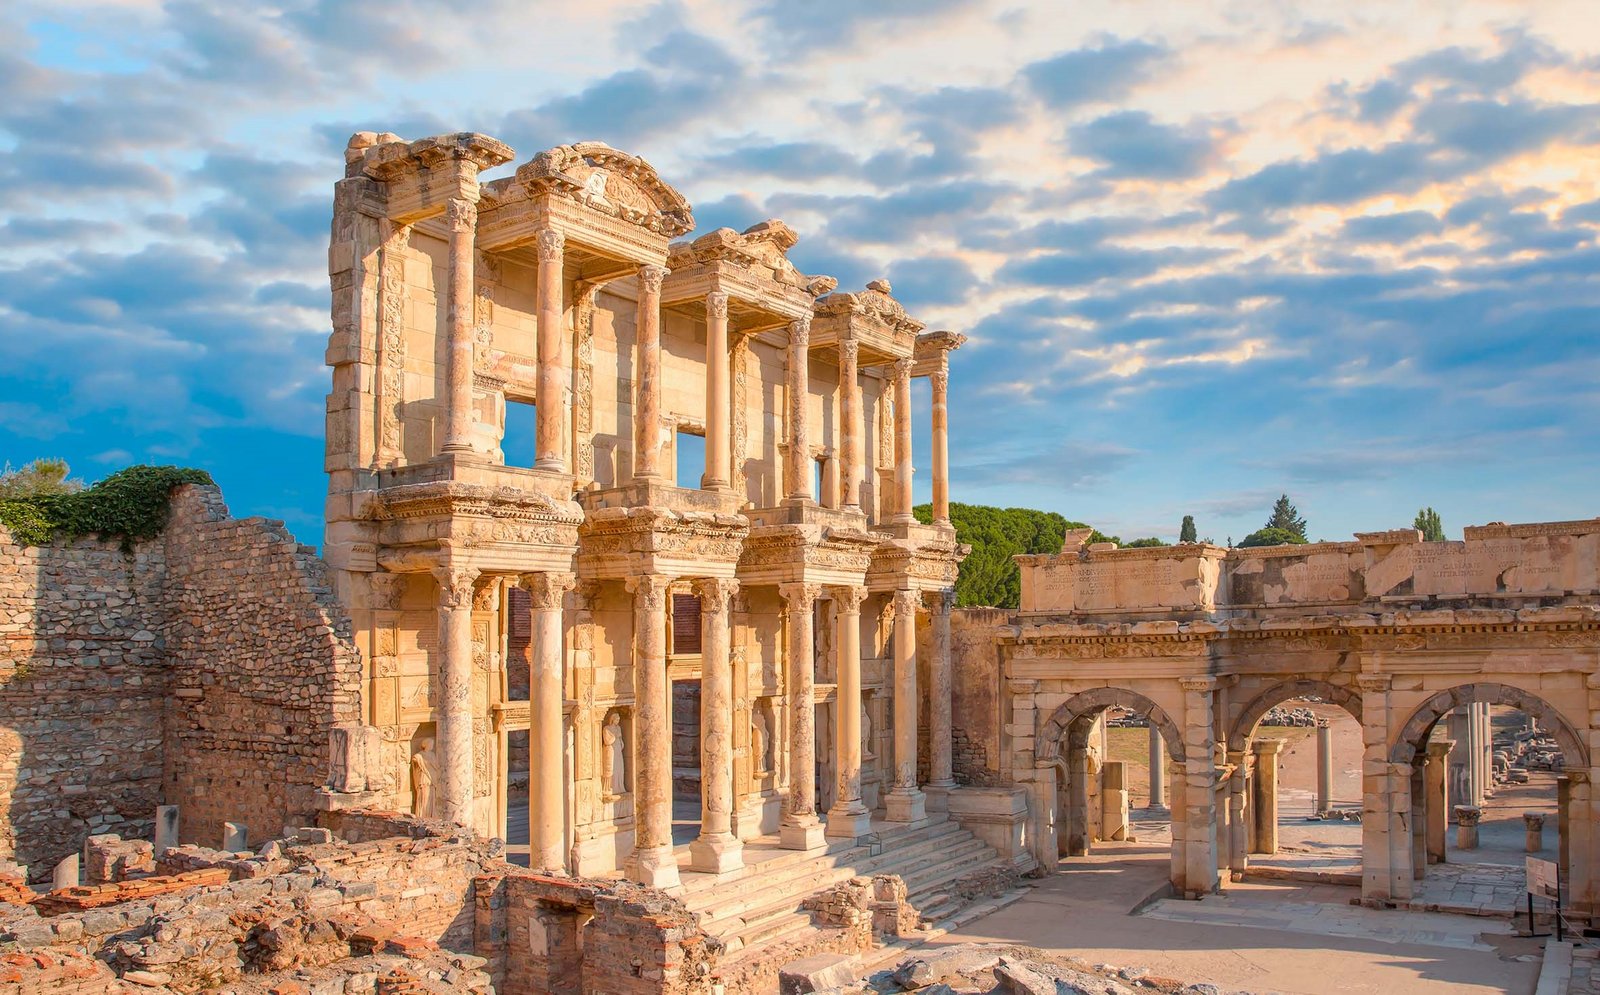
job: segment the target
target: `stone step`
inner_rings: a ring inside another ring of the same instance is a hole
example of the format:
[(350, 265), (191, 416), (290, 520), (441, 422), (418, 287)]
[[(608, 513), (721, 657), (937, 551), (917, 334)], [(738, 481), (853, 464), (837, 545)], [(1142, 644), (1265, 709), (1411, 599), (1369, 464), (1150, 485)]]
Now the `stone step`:
[[(848, 841), (830, 842), (824, 852), (791, 851), (748, 865), (740, 871), (722, 878), (705, 875), (688, 874), (684, 876), (683, 899), (691, 908), (695, 908), (695, 896), (710, 894), (725, 896), (737, 890), (736, 886), (745, 881), (764, 887), (769, 886), (785, 872), (811, 866), (823, 856), (835, 858), (857, 852), (866, 853), (866, 847), (859, 847)], [(902, 846), (909, 842), (921, 842), (964, 832), (958, 824), (946, 819), (920, 827), (885, 831), (880, 834), (885, 851), (892, 845)]]
[(933, 839), (886, 849), (876, 856), (868, 856), (864, 847), (814, 858), (812, 863), (798, 865), (778, 875), (763, 875), (731, 894), (699, 895), (686, 903), (691, 910), (701, 914), (703, 923), (709, 925), (786, 901), (796, 907), (804, 898), (853, 877), (889, 871), (897, 874), (902, 868), (919, 869), (945, 861), (952, 855), (964, 861), (985, 849), (982, 842), (959, 830), (955, 833), (943, 832)]

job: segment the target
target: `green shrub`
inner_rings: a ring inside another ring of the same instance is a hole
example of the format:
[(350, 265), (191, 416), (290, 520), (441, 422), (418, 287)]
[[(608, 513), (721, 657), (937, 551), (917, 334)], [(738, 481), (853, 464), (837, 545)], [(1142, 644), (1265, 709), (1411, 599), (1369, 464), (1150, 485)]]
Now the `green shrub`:
[(124, 469), (81, 491), (38, 495), (0, 503), (0, 521), (11, 530), (14, 540), (25, 545), (42, 545), (58, 539), (68, 540), (91, 534), (103, 539), (119, 538), (125, 551), (135, 542), (156, 537), (165, 526), (168, 517), (170, 492), (183, 484), (213, 484), (212, 478), (203, 470), (179, 467), (138, 465)]
[(1305, 544), (1308, 539), (1285, 528), (1266, 527), (1248, 535), (1238, 545), (1242, 547), (1251, 547), (1270, 546), (1286, 544)]

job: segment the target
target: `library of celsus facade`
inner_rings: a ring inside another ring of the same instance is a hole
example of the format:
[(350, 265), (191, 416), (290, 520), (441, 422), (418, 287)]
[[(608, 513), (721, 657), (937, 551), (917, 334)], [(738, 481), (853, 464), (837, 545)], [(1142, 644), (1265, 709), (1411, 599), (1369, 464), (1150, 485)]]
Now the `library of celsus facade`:
[[(723, 874), (741, 867), (743, 844), (760, 836), (801, 851), (868, 834), (872, 819), (914, 825), (942, 807), (952, 781), (949, 622), (960, 549), (949, 523), (944, 399), (950, 358), (963, 336), (924, 329), (879, 280), (851, 293), (788, 262), (797, 235), (779, 220), (696, 235), (689, 204), (643, 160), (595, 142), (548, 149), (489, 182), (478, 175), (512, 161), (512, 149), (481, 134), (458, 134), (413, 141), (366, 133), (353, 137), (337, 192), (329, 263), (334, 294), (325, 464), (330, 479), (325, 550), (363, 658), (363, 729), (346, 732), (346, 763), (365, 772), (350, 792), (328, 791), (327, 806), (386, 805), (504, 838), (518, 817), (509, 787), (512, 769), (527, 766), (531, 866), (586, 875), (620, 872), (648, 885), (674, 887), (683, 869)], [(931, 380), (933, 524), (914, 519), (911, 380)], [(699, 821), (692, 840), (675, 853), (674, 786), (683, 822)]]

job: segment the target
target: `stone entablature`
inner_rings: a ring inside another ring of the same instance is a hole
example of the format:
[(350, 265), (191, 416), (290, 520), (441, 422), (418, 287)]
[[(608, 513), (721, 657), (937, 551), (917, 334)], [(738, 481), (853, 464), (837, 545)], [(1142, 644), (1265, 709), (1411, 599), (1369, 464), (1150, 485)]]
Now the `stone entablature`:
[(1016, 556), (1022, 572), (1022, 612), (1045, 615), (1066, 613), (1135, 616), (1156, 613), (1187, 617), (1326, 608), (1341, 613), (1360, 606), (1445, 605), (1514, 606), (1585, 600), (1600, 590), (1600, 519), (1583, 521), (1468, 527), (1463, 541), (1426, 542), (1412, 529), (1357, 534), (1356, 541), (1230, 549), (1204, 544), (1128, 549), (1087, 545), (1085, 535), (1071, 534), (1062, 554)]

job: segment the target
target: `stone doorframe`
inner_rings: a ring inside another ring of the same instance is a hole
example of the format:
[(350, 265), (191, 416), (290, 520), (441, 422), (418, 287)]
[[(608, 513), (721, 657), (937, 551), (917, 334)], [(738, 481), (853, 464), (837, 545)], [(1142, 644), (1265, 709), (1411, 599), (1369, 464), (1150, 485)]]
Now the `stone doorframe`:
[[(1420, 778), (1418, 761), (1425, 758), (1425, 747), (1435, 725), (1453, 710), (1475, 703), (1489, 703), (1515, 708), (1538, 719), (1554, 735), (1566, 761), (1563, 775), (1558, 781), (1558, 835), (1564, 882), (1568, 888), (1568, 908), (1584, 916), (1591, 914), (1598, 905), (1593, 859), (1595, 814), (1592, 805), (1590, 753), (1569, 720), (1545, 699), (1519, 687), (1491, 682), (1476, 682), (1439, 691), (1416, 706), (1396, 736), (1387, 757), (1391, 773), (1386, 793), (1392, 812), (1410, 813), (1410, 831), (1405, 839), (1390, 839), (1396, 820), (1363, 820), (1364, 850), (1381, 847), (1388, 855), (1387, 894), (1371, 894), (1374, 883), (1364, 874), (1363, 899), (1410, 898), (1414, 879), (1422, 877), (1415, 865), (1422, 848), (1417, 841), (1423, 833), (1428, 815), (1412, 796)], [(1372, 786), (1365, 788), (1370, 798)]]
[[(1057, 858), (1057, 834), (1066, 833), (1068, 855), (1083, 855), (1089, 852), (1088, 825), (1088, 770), (1087, 739), (1094, 717), (1114, 705), (1144, 717), (1161, 732), (1169, 759), (1182, 770), (1187, 759), (1182, 731), (1158, 704), (1136, 691), (1104, 686), (1078, 693), (1060, 705), (1043, 724), (1036, 742), (1036, 767), (1055, 771), (1056, 777), (1047, 784), (1050, 797), (1041, 816), (1041, 823), (1053, 818), (1058, 809), (1055, 797), (1057, 783), (1064, 778), (1069, 796), (1064, 824), (1052, 826), (1046, 846), (1048, 862), (1041, 858), (1041, 866), (1053, 866)], [(1173, 832), (1173, 871), (1180, 893), (1183, 885), (1176, 879), (1184, 865), (1179, 832)], [(1182, 777), (1174, 779), (1172, 806), (1175, 820), (1183, 816)]]

